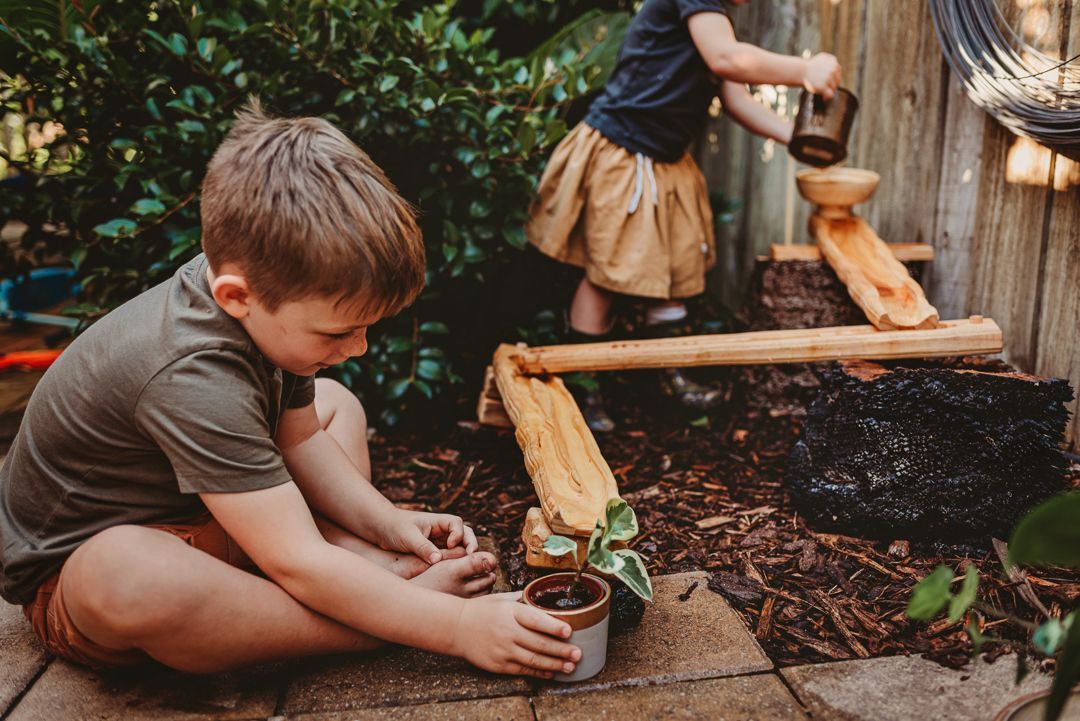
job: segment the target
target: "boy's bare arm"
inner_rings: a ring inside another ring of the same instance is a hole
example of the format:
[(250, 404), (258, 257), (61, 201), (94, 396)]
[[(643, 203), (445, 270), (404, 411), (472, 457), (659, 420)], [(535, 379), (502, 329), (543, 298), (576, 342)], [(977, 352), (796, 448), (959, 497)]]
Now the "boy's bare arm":
[(769, 52), (752, 44), (737, 41), (730, 19), (722, 13), (702, 12), (691, 16), (687, 22), (695, 46), (713, 74), (725, 79), (743, 83), (801, 86), (830, 99), (841, 80), (840, 66), (834, 56), (822, 52), (808, 59)]
[(199, 495), (212, 514), (266, 575), (300, 603), (354, 629), (385, 640), (464, 658), (487, 671), (548, 676), (552, 671), (565, 670), (568, 661), (580, 656), (574, 647), (560, 640), (570, 636), (570, 626), (535, 609), (513, 602), (513, 593), (468, 600), (430, 590), (405, 580), (354, 553), (324, 541), (298, 488), (291, 482), (270, 488), (240, 493), (204, 493)]
[(720, 95), (726, 113), (734, 120), (753, 133), (770, 138), (785, 145), (789, 143), (793, 130), (792, 124), (779, 116), (770, 109), (755, 100), (751, 95), (744, 84), (724, 79)]
[(469, 553), (477, 549), (475, 535), (458, 516), (405, 511), (397, 508), (379, 492), (351, 461), (333, 437), (323, 429), (316, 413), (314, 403), (302, 408), (286, 410), (282, 415), (275, 440), (290, 473), (310, 506), (345, 529), (385, 549), (411, 552), (430, 563), (438, 562), (442, 556), (431, 538), (441, 538), (449, 548), (462, 544)]

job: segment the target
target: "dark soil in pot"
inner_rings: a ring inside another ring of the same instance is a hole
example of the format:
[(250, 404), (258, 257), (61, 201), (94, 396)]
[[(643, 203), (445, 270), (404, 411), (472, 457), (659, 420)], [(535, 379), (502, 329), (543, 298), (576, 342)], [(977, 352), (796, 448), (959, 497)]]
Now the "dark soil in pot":
[(575, 583), (572, 579), (568, 580), (564, 577), (560, 577), (548, 583), (539, 583), (530, 597), (532, 601), (543, 608), (560, 611), (569, 611), (588, 606), (603, 598), (603, 588), (590, 579), (584, 578)]

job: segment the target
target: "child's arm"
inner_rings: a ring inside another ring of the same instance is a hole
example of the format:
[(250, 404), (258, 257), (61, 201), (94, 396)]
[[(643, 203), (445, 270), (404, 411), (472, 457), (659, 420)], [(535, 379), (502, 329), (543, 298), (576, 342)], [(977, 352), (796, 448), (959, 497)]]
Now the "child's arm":
[(326, 542), (318, 530), (301, 493), (293, 482), (265, 489), (238, 493), (203, 493), (199, 495), (214, 517), (269, 578), (302, 604), (356, 630), (381, 639), (464, 658), (488, 671), (541, 676), (562, 669), (576, 647), (559, 640), (569, 637), (572, 629), (565, 623), (520, 603), (513, 603), (512, 593), (467, 600), (427, 589), (407, 581), (352, 552)]
[(394, 507), (360, 472), (337, 443), (320, 425), (314, 403), (302, 408), (290, 409), (282, 414), (275, 440), (290, 473), (310, 506), (347, 530), (385, 549), (413, 553), (429, 563), (439, 562), (441, 555), (431, 538), (442, 538), (449, 549), (460, 544), (470, 553), (477, 549), (476, 537), (458, 516), (407, 511)]
[(721, 78), (743, 83), (802, 86), (811, 92), (822, 94), (826, 99), (831, 98), (841, 79), (841, 71), (837, 59), (830, 54), (820, 53), (809, 59), (773, 53), (748, 43), (738, 42), (730, 21), (723, 13), (703, 12), (690, 16), (687, 21), (694, 44), (711, 71)]
[(792, 124), (779, 116), (753, 98), (744, 84), (724, 79), (720, 95), (725, 112), (734, 120), (753, 133), (772, 139), (785, 145), (789, 143), (793, 130)]

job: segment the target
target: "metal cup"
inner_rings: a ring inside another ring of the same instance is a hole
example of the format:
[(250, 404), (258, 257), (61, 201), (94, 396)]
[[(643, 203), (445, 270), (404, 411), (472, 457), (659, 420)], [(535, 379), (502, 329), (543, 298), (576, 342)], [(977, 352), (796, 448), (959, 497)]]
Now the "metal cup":
[(818, 167), (825, 167), (843, 161), (847, 155), (847, 141), (858, 105), (858, 98), (847, 89), (839, 88), (830, 100), (803, 90), (800, 97), (793, 135), (788, 147), (791, 155), (800, 161)]

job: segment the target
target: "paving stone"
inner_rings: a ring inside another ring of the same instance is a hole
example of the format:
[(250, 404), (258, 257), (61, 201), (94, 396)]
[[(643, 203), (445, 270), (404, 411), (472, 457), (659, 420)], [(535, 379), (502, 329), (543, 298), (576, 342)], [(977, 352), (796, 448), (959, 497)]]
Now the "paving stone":
[(775, 674), (757, 674), (753, 675), (640, 687), (626, 687), (581, 693), (537, 697), (534, 701), (538, 721), (588, 721), (610, 719), (621, 721), (625, 719), (680, 719), (708, 721), (785, 721), (807, 719), (806, 714)]
[(535, 721), (528, 699), (521, 697), (503, 698), (462, 701), (387, 708), (360, 709), (354, 711), (296, 715), (287, 715), (287, 721), (460, 721), (465, 718), (471, 721)]
[[(772, 664), (723, 597), (707, 589), (707, 574), (699, 572), (653, 577), (654, 601), (648, 605), (639, 628), (610, 637), (606, 666), (599, 675), (578, 683), (551, 683), (542, 685), (539, 694), (556, 694), (626, 685), (643, 685), (728, 676), (771, 670)], [(686, 602), (679, 599), (696, 580), (699, 584)]]
[(201, 675), (183, 674), (155, 665), (131, 669), (97, 672), (56, 659), (15, 707), (7, 721), (40, 721), (44, 719), (63, 719), (67, 721), (222, 721), (246, 721), (273, 716), (282, 680), (279, 667), (271, 666), (230, 674)]
[(33, 633), (19, 606), (10, 605), (0, 601), (0, 658), (3, 662), (0, 666), (0, 715), (6, 712), (15, 698), (26, 688), (47, 662), (47, 657), (42, 644)]
[(378, 654), (306, 662), (306, 670), (294, 676), (285, 696), (284, 713), (289, 714), (345, 710), (387, 706), (401, 706), (437, 702), (529, 694), (531, 686), (524, 678), (490, 674), (477, 669), (463, 660), (402, 647), (394, 647)]
[(798, 697), (814, 717), (851, 721), (924, 721), (931, 719), (942, 721), (983, 721), (994, 717), (997, 712), (1019, 696), (1046, 689), (1050, 684), (1050, 676), (1031, 673), (1020, 686), (1015, 686), (1016, 656), (1009, 654), (990, 664), (979, 660), (960, 670), (954, 670), (916, 656), (902, 656), (801, 666), (784, 669), (782, 673)]

